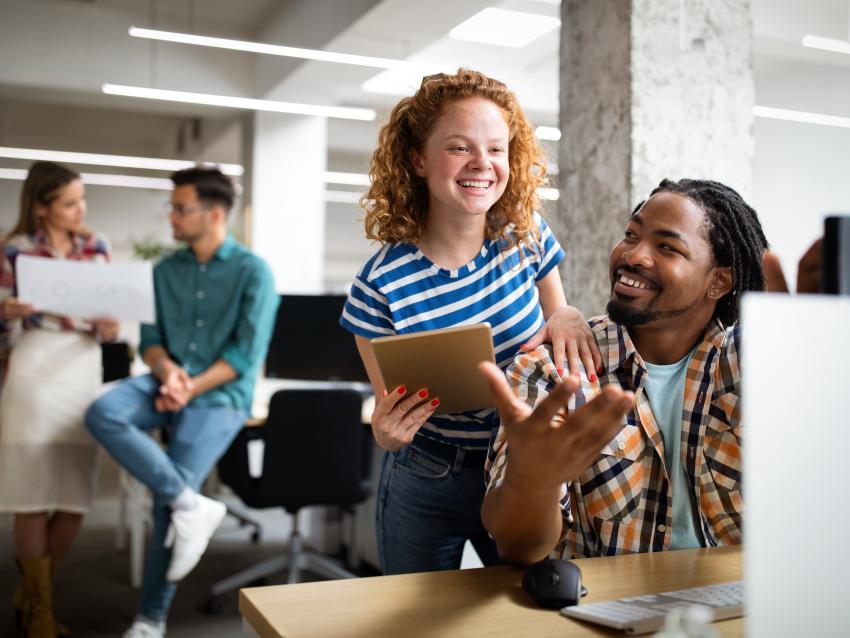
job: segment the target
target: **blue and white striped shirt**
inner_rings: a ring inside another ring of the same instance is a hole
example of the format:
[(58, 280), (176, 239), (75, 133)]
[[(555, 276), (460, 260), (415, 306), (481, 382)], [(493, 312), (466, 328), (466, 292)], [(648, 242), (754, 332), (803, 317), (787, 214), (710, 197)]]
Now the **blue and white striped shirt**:
[[(432, 262), (414, 245), (405, 243), (387, 244), (367, 261), (354, 280), (340, 320), (344, 328), (367, 339), (383, 336), (482, 323), (491, 324), (496, 361), (503, 368), (510, 364), (520, 345), (533, 336), (544, 324), (536, 283), (560, 263), (565, 253), (540, 215), (534, 215), (541, 232), (539, 245), (532, 241), (524, 245), (520, 264), (520, 249), (505, 239), (485, 240), (479, 254), (469, 263), (451, 270), (441, 268)], [(497, 426), (495, 410), (486, 410), (433, 417), (420, 429), (421, 434), (440, 441), (470, 449), (487, 449), (492, 426)]]

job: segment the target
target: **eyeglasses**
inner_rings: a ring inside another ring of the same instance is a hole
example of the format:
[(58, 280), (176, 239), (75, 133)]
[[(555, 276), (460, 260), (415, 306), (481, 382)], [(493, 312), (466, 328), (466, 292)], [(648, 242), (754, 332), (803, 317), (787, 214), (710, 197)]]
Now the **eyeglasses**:
[(175, 204), (171, 202), (164, 202), (163, 207), (164, 211), (169, 215), (173, 214), (174, 215), (180, 217), (199, 211), (205, 210), (208, 208), (204, 206), (185, 206), (181, 204)]

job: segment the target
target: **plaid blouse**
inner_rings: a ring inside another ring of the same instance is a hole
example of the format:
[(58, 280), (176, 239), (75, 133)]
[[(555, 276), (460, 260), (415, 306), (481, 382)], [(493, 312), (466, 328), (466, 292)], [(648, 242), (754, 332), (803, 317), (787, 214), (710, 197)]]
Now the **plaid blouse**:
[[(635, 392), (636, 407), (627, 414), (624, 428), (605, 446), (595, 463), (575, 480), (562, 488), (563, 532), (556, 553), (564, 558), (668, 550), (672, 536), (672, 497), (670, 477), (664, 461), (663, 439), (644, 388), (647, 369), (624, 327), (602, 316), (589, 322), (603, 357), (605, 371), (594, 384), (582, 376), (582, 386), (565, 408), (569, 413), (599, 393), (602, 386), (613, 382)], [(704, 540), (710, 546), (736, 544), (742, 541), (741, 448), (739, 347), (740, 331), (738, 324), (726, 330), (718, 323), (710, 324), (686, 371), (681, 439), (681, 461), (698, 510), (698, 519)], [(550, 345), (517, 356), (506, 374), (518, 397), (533, 406), (544, 398), (559, 379), (551, 355)], [(501, 429), (492, 441), (488, 490), (500, 483), (510, 453)]]
[[(17, 257), (22, 254), (33, 256), (59, 258), (80, 261), (93, 261), (108, 262), (111, 258), (109, 246), (104, 236), (93, 234), (88, 235), (78, 234), (73, 235), (73, 247), (66, 256), (50, 248), (45, 232), (39, 231), (32, 235), (20, 234), (5, 238), (0, 246), (0, 302), (17, 294), (15, 268)], [(8, 322), (0, 320), (0, 367), (4, 367), (13, 342), (15, 332), (21, 324), (26, 329), (36, 327), (54, 330), (77, 330), (89, 332), (93, 329), (89, 323), (75, 318), (42, 313), (33, 315), (22, 322)]]

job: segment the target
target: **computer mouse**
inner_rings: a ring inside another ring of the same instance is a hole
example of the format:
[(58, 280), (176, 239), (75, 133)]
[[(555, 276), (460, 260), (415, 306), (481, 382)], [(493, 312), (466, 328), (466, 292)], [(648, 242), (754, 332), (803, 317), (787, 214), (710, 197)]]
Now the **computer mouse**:
[(548, 558), (530, 566), (525, 573), (522, 580), (522, 585), (525, 590), (538, 605), (545, 608), (557, 609), (578, 604), (582, 594), (581, 574), (580, 570), (574, 563), (558, 559)]

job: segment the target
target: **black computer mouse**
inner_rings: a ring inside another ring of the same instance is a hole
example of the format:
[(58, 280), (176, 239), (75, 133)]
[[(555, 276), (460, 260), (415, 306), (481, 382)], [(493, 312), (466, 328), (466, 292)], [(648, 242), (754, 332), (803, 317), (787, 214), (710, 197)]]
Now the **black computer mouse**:
[(557, 609), (578, 604), (582, 593), (581, 574), (580, 570), (574, 563), (558, 559), (548, 558), (530, 566), (525, 573), (522, 580), (522, 585), (525, 590), (538, 605), (545, 608)]

